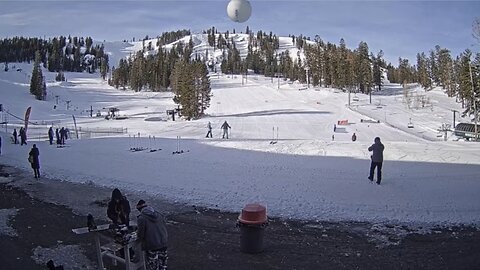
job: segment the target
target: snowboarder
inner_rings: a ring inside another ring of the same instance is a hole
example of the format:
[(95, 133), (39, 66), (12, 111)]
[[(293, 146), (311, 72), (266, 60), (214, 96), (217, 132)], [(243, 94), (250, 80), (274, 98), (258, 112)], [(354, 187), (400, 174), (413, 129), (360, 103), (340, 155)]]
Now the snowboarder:
[(54, 136), (53, 127), (50, 127), (48, 131), (49, 142), (51, 146), (53, 144), (53, 140)]
[(227, 122), (226, 120), (222, 125), (221, 128), (223, 131), (222, 139), (223, 137), (224, 139), (226, 135), (226, 139), (228, 139), (228, 131), (229, 127), (231, 130), (231, 128)]
[(17, 131), (15, 128), (12, 135), (13, 135), (13, 138), (14, 144), (18, 144), (17, 135), (18, 137)]
[(229, 127), (231, 130), (230, 124), (229, 126), (226, 119), (224, 123), (223, 121), (222, 127), (223, 131), (222, 139), (226, 139), (225, 138), (226, 135), (228, 140), (228, 131)]
[(112, 192), (111, 199), (109, 203), (108, 202), (107, 216), (112, 220), (113, 224), (118, 225), (129, 225), (129, 215), (131, 210), (129, 202), (125, 196), (123, 196), (119, 189), (115, 188)]
[(33, 144), (32, 148), (29, 153), (29, 157), (28, 160), (31, 164), (31, 166), (34, 172), (34, 177), (36, 178), (40, 178), (39, 167), (40, 169), (39, 158), (39, 150), (36, 146), (36, 144)]
[(356, 134), (354, 132), (352, 136), (352, 141), (355, 142), (357, 138)]
[(142, 248), (145, 252), (146, 262), (146, 270), (155, 270), (159, 269), (163, 270), (167, 270), (167, 246), (168, 236), (165, 219), (163, 215), (156, 211), (150, 206), (148, 206), (144, 200), (140, 200), (137, 204), (136, 208), (140, 213), (137, 218), (138, 226), (137, 235), (141, 242)]
[(371, 158), (371, 162), (370, 171), (368, 179), (373, 182), (373, 177), (375, 169), (376, 167), (377, 169), (377, 184), (380, 185), (382, 176), (382, 174), (381, 169), (382, 171), (383, 156), (384, 146), (381, 142), (379, 137), (374, 138), (374, 144), (371, 145), (367, 150), (372, 152)]
[(210, 120), (207, 125), (208, 132), (207, 133), (206, 138), (210, 137), (211, 139), (212, 137), (212, 128)]

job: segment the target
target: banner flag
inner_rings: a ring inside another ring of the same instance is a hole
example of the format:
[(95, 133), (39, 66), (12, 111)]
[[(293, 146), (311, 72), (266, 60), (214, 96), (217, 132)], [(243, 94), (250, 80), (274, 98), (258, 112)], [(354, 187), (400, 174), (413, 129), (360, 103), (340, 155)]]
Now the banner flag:
[(77, 126), (76, 121), (76, 119), (74, 115), (72, 115), (75, 129), (76, 137), (78, 139), (79, 139)]
[(25, 120), (24, 118), (25, 123), (25, 127), (24, 128), (26, 133), (28, 127), (28, 123), (31, 111), (31, 107), (28, 107), (25, 114)]

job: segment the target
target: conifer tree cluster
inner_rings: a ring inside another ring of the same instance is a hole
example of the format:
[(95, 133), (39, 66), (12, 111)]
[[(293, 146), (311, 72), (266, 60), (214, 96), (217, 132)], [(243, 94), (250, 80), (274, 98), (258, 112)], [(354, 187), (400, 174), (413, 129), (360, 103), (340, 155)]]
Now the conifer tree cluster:
[(334, 87), (338, 89), (359, 91), (368, 94), (372, 92), (375, 86), (380, 91), (383, 80), (383, 69), (387, 67), (383, 57), (382, 50), (375, 55), (369, 52), (368, 44), (362, 41), (354, 51), (347, 48), (344, 39), (341, 39), (338, 46), (329, 42), (326, 43), (317, 36), (313, 44), (309, 43), (304, 45), (306, 61), (305, 65), (310, 68), (311, 83), (315, 86)]
[(387, 68), (387, 76), (390, 82), (403, 84), (408, 83), (417, 83), (427, 90), (431, 90), (435, 87), (441, 87), (449, 97), (456, 97), (462, 104), (465, 109), (463, 115), (472, 115), (474, 112), (474, 103), (476, 102), (477, 108), (480, 103), (480, 53), (474, 54), (468, 49), (455, 58), (452, 57), (450, 51), (437, 45), (434, 49), (430, 50), (428, 56), (423, 52), (417, 54), (416, 65), (411, 65), (407, 59), (399, 58), (399, 64), (397, 68), (390, 64)]
[(143, 51), (137, 52), (135, 56), (127, 59), (121, 59), (119, 63), (118, 67), (112, 67), (112, 77), (108, 83), (118, 89), (119, 88), (125, 89), (128, 87), (135, 91), (140, 91), (146, 88), (155, 91), (166, 91), (170, 85), (170, 76), (176, 61), (181, 58), (185, 58), (189, 59), (190, 55), (189, 48), (180, 43), (169, 50), (159, 49), (155, 55), (149, 55), (145, 58)]
[(104, 53), (104, 45), (93, 45), (93, 41), (91, 37), (67, 37), (61, 36), (46, 40), (35, 38), (28, 38), (22, 37), (6, 38), (0, 41), (0, 62), (29, 62), (35, 59), (37, 51), (40, 55), (40, 62), (51, 72), (67, 71), (72, 72), (81, 72), (86, 71), (92, 73), (96, 72), (98, 68), (103, 68), (104, 74), (101, 75), (104, 79), (108, 71), (108, 55)]
[(190, 30), (182, 29), (182, 30), (167, 32), (162, 33), (162, 35), (158, 37), (157, 38), (157, 46), (162, 46), (168, 44), (169, 44), (182, 38), (191, 34)]
[(174, 99), (175, 103), (181, 105), (182, 110), (182, 114), (187, 120), (196, 119), (202, 116), (210, 104), (210, 92), (211, 90), (207, 67), (204, 63), (198, 60), (192, 61), (187, 61), (184, 59), (179, 59), (175, 64), (171, 77), (171, 82), (172, 90), (175, 95)]

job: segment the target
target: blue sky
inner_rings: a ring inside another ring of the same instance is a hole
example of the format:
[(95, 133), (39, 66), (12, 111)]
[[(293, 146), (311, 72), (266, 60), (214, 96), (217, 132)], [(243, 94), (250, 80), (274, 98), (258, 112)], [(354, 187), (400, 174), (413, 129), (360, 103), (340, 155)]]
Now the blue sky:
[(342, 1), (323, 1), (319, 0), (301, 1), (279, 1), (251, 0), (252, 16), (247, 22), (241, 24), (230, 21), (226, 13), (227, 0), (207, 1), (80, 1), (10, 1), (0, 0), (0, 37), (24, 36), (49, 37), (61, 35), (90, 36), (97, 40), (119, 40), (156, 36), (166, 31), (186, 29), (198, 32), (214, 26), (221, 31), (231, 30), (244, 31), (247, 25), (256, 32), (260, 30), (274, 33), (281, 36), (298, 35), (302, 34), (313, 38), (317, 35), (326, 41), (338, 44), (340, 38), (344, 38), (349, 48), (356, 48), (360, 41), (366, 41), (371, 51), (375, 53), (382, 49), (385, 55), (385, 59), (397, 66), (399, 57), (407, 58), (414, 63), (417, 52), (427, 52), (437, 45), (450, 49), (454, 56), (469, 48), (476, 52), (480, 51), (480, 45), (472, 36), (472, 24), (475, 18), (480, 16), (480, 1)]

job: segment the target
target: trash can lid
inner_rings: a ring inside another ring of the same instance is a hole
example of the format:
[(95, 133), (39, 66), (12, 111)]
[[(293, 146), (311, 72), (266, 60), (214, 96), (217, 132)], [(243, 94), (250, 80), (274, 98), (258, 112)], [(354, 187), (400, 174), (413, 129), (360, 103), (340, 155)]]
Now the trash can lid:
[(267, 221), (266, 208), (265, 206), (258, 204), (247, 204), (242, 210), (241, 214), (240, 214), (238, 219), (241, 223), (248, 224), (261, 224), (266, 222)]

